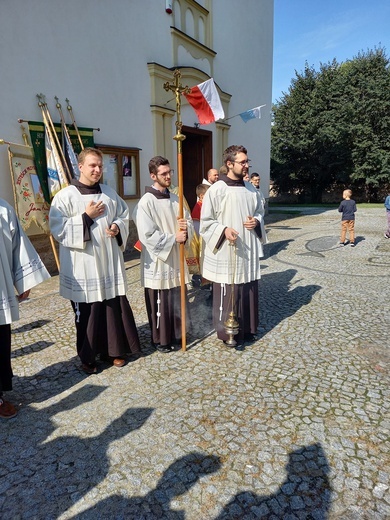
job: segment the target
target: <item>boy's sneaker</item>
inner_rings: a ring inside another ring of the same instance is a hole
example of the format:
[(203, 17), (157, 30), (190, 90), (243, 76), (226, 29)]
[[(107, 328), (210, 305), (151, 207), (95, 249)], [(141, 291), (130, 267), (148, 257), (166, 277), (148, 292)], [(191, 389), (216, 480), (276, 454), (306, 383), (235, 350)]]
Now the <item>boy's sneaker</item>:
[(390, 238), (389, 234), (388, 236), (386, 232), (384, 235), (384, 236), (387, 240), (388, 239)]
[(347, 245), (347, 242), (339, 242), (340, 247), (341, 246), (343, 246)]
[(350, 245), (352, 246), (350, 247), (355, 247), (355, 243), (352, 242)]

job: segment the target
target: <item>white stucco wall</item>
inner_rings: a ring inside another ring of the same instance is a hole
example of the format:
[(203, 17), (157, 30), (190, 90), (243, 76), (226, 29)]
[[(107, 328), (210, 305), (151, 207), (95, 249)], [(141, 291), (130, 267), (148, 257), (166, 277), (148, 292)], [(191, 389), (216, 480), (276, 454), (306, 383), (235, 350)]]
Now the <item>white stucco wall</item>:
[(221, 25), (214, 33), (214, 46), (218, 53), (215, 59), (214, 68), (214, 75), (218, 80), (222, 89), (227, 89), (232, 94), (229, 117), (260, 105), (267, 104), (261, 111), (262, 118), (244, 123), (240, 117), (236, 117), (228, 121), (231, 126), (229, 133), (229, 144), (243, 144), (248, 150), (248, 155), (252, 160), (251, 172), (256, 171), (261, 174), (261, 185), (264, 195), (268, 197), (270, 153), (270, 136), (271, 122), (270, 117), (272, 97), (273, 21), (273, 0), (246, 0), (242, 2), (225, 2), (221, 0), (215, 0), (213, 4), (213, 16), (214, 24), (218, 19)]
[[(69, 98), (78, 126), (101, 127), (101, 132), (95, 132), (95, 142), (99, 144), (140, 147), (141, 193), (149, 182), (147, 163), (154, 154), (150, 105), (150, 80), (146, 63), (155, 62), (167, 67), (172, 67), (172, 39), (170, 29), (174, 17), (165, 13), (165, 0), (56, 0), (2, 0), (0, 22), (0, 90), (1, 94), (0, 117), (0, 139), (22, 143), (20, 126), (16, 119), (42, 120), (35, 94), (43, 92), (55, 121), (59, 120), (53, 96), (57, 96), (65, 109), (65, 98)], [(268, 104), (262, 111), (262, 119), (244, 123), (238, 117), (231, 120), (229, 144), (245, 144), (248, 148), (254, 171), (258, 171), (268, 177), (264, 184), (269, 181), (269, 148), (271, 95), (273, 0), (246, 0), (242, 4), (232, 0), (212, 0), (213, 48), (217, 53), (214, 63), (214, 77), (221, 89), (232, 95), (229, 117), (260, 104)], [(6, 146), (0, 146), (0, 196), (13, 203), (13, 198)], [(182, 112), (183, 124), (192, 126), (197, 119), (189, 106)], [(178, 65), (202, 67), (200, 59)], [(204, 63), (202, 71), (209, 73)], [(129, 202), (130, 210), (136, 202)], [(221, 158), (215, 157), (217, 166)], [(184, 52), (179, 59), (186, 59)], [(213, 130), (214, 124), (205, 129)]]

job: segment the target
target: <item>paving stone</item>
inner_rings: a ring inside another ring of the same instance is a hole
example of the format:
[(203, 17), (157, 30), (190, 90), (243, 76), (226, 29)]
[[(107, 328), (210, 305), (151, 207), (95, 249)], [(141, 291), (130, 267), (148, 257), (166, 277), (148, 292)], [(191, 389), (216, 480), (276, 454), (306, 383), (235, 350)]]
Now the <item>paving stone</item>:
[(259, 284), (260, 324), (257, 341), (238, 350), (225, 348), (212, 330), (210, 307), (204, 304), (208, 291), (189, 289), (190, 309), (195, 317), (188, 333), (188, 351), (163, 355), (150, 348), (150, 335), (137, 259), (126, 263), (129, 286), (128, 295), (136, 320), (145, 357), (120, 369), (104, 366), (97, 375), (87, 377), (82, 371), (75, 352), (74, 320), (69, 302), (58, 296), (58, 276), (40, 286), (21, 307), (21, 319), (12, 325), (12, 361), (14, 372), (14, 390), (7, 397), (21, 408), (16, 419), (0, 422), (2, 445), (0, 472), (0, 516), (2, 520), (27, 519), (159, 519), (214, 520), (242, 518), (344, 520), (363, 518), (381, 520), (390, 517), (390, 472), (389, 447), (390, 409), (388, 332), (390, 323), (390, 302), (383, 296), (390, 278), (390, 242), (383, 238), (382, 228), (386, 226), (384, 210), (359, 208), (356, 225), (357, 241), (355, 249), (337, 247), (341, 218), (336, 210), (292, 216), (270, 215), (266, 226), (269, 240), (262, 263), (262, 278)]

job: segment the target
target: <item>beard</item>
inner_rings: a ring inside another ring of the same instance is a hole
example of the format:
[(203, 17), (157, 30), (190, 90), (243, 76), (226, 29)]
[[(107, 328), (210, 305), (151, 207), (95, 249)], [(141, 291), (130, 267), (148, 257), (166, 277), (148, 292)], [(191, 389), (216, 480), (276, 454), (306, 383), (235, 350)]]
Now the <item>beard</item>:
[(171, 179), (167, 180), (168, 179), (160, 179), (160, 178), (156, 176), (155, 183), (155, 184), (164, 189), (168, 189), (170, 187), (171, 183)]

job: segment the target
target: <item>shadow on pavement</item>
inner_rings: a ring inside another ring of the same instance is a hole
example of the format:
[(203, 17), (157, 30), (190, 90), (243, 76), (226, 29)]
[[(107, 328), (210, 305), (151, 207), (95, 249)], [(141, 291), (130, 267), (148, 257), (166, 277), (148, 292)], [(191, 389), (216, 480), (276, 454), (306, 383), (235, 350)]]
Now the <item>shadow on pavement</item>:
[(54, 342), (46, 341), (40, 341), (33, 343), (17, 349), (13, 349), (12, 352), (11, 357), (14, 358), (20, 357), (36, 353), (50, 347), (50, 346), (54, 345)]
[(12, 329), (12, 333), (14, 334), (18, 333), (22, 333), (30, 330), (42, 327), (47, 324), (51, 322), (53, 320), (48, 320), (44, 319), (42, 320), (36, 320), (32, 322), (23, 325), (19, 327), (13, 327)]
[(325, 453), (320, 443), (316, 443), (296, 450), (290, 453), (286, 467), (287, 477), (276, 493), (269, 495), (257, 495), (250, 491), (244, 491), (236, 495), (224, 508), (215, 520), (221, 520), (244, 519), (249, 520), (273, 518), (283, 519), (292, 518), (302, 518), (316, 520), (327, 520), (332, 497), (332, 488), (328, 477), (330, 469)]
[(265, 245), (263, 249), (264, 251), (264, 257), (260, 259), (261, 262), (271, 257), (276, 255), (280, 252), (287, 249), (289, 243), (294, 241), (293, 239), (290, 239), (281, 241), (277, 242), (274, 242), (266, 244)]
[(120, 495), (114, 495), (107, 498), (98, 503), (93, 507), (73, 517), (75, 519), (91, 520), (100, 519), (137, 519), (162, 520), (160, 519), (185, 520), (185, 512), (171, 509), (170, 503), (174, 498), (184, 494), (204, 476), (217, 472), (221, 466), (219, 457), (193, 452), (178, 459), (169, 466), (158, 482), (156, 488), (144, 496), (136, 496), (128, 498)]
[[(110, 469), (108, 450), (111, 443), (142, 427), (153, 412), (153, 408), (129, 408), (119, 417), (110, 422), (100, 434), (92, 435), (96, 418), (86, 413), (84, 419), (80, 416), (74, 427), (74, 435), (51, 437), (56, 428), (56, 421), (51, 420), (56, 414), (70, 410), (97, 398), (107, 388), (88, 385), (77, 390), (59, 402), (44, 409), (35, 409), (29, 406), (15, 423), (13, 421), (7, 436), (11, 440), (2, 454), (0, 509), (2, 518), (57, 518), (105, 479)], [(128, 464), (132, 457), (131, 442), (129, 439), (129, 449), (122, 453), (124, 463)], [(21, 438), (26, 440), (26, 431), (29, 431), (28, 442), (21, 442)], [(76, 434), (81, 431), (87, 431), (82, 438)], [(96, 427), (102, 423), (100, 418)]]
[(259, 286), (259, 304), (260, 324), (260, 328), (265, 330), (260, 331), (259, 338), (262, 337), (286, 318), (293, 315), (303, 306), (309, 304), (314, 294), (322, 288), (318, 285), (299, 286), (292, 289), (291, 281), (297, 272), (295, 269), (289, 269), (282, 272), (267, 274), (263, 274)]

